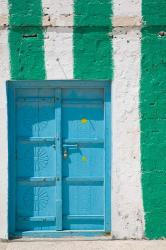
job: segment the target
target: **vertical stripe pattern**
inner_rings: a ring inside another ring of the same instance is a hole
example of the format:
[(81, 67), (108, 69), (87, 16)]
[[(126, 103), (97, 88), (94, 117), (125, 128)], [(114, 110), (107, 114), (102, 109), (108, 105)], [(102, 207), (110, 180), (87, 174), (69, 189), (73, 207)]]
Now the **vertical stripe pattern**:
[(165, 105), (166, 91), (166, 37), (163, 32), (166, 31), (166, 26), (162, 26), (166, 23), (166, 5), (165, 0), (157, 1), (143, 0), (142, 9), (145, 26), (142, 30), (142, 73), (140, 97), (141, 117), (141, 141), (142, 163), (142, 170), (143, 174), (142, 178), (143, 194), (146, 227), (145, 236), (151, 239), (163, 237), (166, 237), (166, 187), (165, 183), (166, 177), (166, 113)]
[(10, 78), (10, 72), (9, 58), (8, 35), (8, 30), (6, 29), (6, 25), (8, 25), (8, 6), (7, 1), (1, 0), (0, 1), (0, 238), (7, 239), (8, 237), (8, 146), (7, 141), (8, 143), (7, 132), (7, 111), (6, 88), (6, 80)]
[(109, 0), (100, 1), (96, 0), (74, 0), (74, 32), (73, 36), (74, 56), (74, 78), (79, 79), (111, 79), (112, 75), (112, 49), (111, 40), (109, 36), (109, 32), (111, 29), (111, 1)]
[(119, 28), (115, 28), (114, 33), (113, 49), (114, 55), (114, 78), (112, 88), (112, 115), (113, 133), (112, 142), (113, 150), (112, 155), (113, 159), (112, 164), (112, 221), (113, 233), (116, 238), (142, 238), (143, 235), (144, 219), (142, 199), (141, 176), (140, 151), (140, 132), (139, 109), (139, 94), (140, 72), (141, 47), (140, 40), (141, 34), (139, 29), (131, 30)]
[(112, 154), (113, 159), (112, 162), (112, 221), (113, 235), (117, 238), (143, 238), (144, 222), (144, 216), (142, 200), (141, 174), (140, 153), (140, 128), (139, 105), (139, 91), (141, 71), (141, 27), (136, 26), (135, 20), (139, 20), (141, 17), (141, 0), (137, 1), (121, 0), (117, 1), (113, 0), (113, 18), (114, 22), (113, 37), (113, 49), (114, 71), (114, 75), (112, 87), (112, 122), (113, 126), (112, 131), (112, 145), (113, 149)]
[[(7, 106), (5, 81), (9, 78), (19, 80), (61, 79), (113, 79), (112, 86), (112, 117), (113, 133), (112, 144), (113, 148), (112, 157), (112, 234), (117, 238), (142, 238), (145, 229), (145, 236), (150, 239), (166, 237), (166, 198), (165, 194), (166, 162), (165, 152), (166, 146), (166, 135), (165, 131), (166, 123), (165, 100), (166, 86), (165, 82), (166, 74), (165, 66), (166, 62), (166, 7), (165, 0), (160, 0), (160, 4), (155, 0), (54, 0), (7, 0), (0, 0), (0, 116), (0, 181), (1, 185), (0, 200), (0, 238), (7, 238), (8, 202), (8, 184), (7, 115)], [(141, 34), (140, 21), (143, 15), (143, 26)]]
[(42, 0), (43, 12), (43, 24), (45, 27), (45, 33), (44, 46), (45, 54), (46, 76), (47, 79), (72, 79), (73, 77), (73, 19), (73, 0), (62, 0), (64, 1), (58, 0)]
[(7, 109), (6, 88), (6, 80), (10, 78), (9, 67), (10, 69), (9, 62), (8, 37), (8, 31), (6, 30), (1, 30), (0, 28), (0, 184), (1, 188), (0, 189), (0, 226), (0, 238), (7, 238), (7, 234), (8, 210), (8, 160), (8, 147), (7, 128), (8, 130), (7, 121)]
[(11, 73), (11, 79), (45, 79), (45, 72), (44, 53), (43, 48), (44, 46), (42, 24), (42, 14), (41, 1), (39, 0), (34, 1), (32, 0), (25, 1), (15, 0), (9, 0), (10, 8), (10, 15), (9, 20), (10, 26), (9, 41), (10, 51)]

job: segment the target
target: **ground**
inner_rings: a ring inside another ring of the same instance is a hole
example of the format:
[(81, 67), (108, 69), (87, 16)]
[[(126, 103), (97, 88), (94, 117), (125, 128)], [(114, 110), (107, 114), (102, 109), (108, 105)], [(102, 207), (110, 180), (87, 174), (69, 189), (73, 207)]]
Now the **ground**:
[(145, 240), (110, 240), (106, 238), (100, 239), (81, 239), (68, 238), (64, 239), (47, 239), (49, 240), (44, 239), (40, 240), (36, 239), (32, 239), (18, 240), (6, 242), (0, 242), (0, 250), (166, 250), (166, 240), (160, 240), (156, 241), (152, 240), (151, 241)]

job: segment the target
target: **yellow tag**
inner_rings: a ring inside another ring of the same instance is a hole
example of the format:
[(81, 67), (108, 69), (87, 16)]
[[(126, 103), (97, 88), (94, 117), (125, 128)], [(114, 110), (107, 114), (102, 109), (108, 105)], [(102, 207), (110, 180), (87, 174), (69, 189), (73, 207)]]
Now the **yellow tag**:
[(82, 156), (82, 161), (87, 161), (87, 157), (86, 156)]
[(81, 123), (85, 124), (89, 121), (85, 118), (82, 118), (81, 121)]

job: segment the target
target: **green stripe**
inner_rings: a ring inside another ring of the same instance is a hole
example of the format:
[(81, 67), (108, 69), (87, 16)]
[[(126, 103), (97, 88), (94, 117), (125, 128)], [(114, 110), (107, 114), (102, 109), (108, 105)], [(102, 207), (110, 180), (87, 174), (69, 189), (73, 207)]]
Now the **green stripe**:
[(142, 8), (144, 23), (147, 25), (153, 25), (151, 26), (158, 25), (165, 25), (166, 23), (166, 0), (142, 0)]
[(142, 29), (142, 67), (141, 90), (140, 94), (141, 120), (141, 140), (142, 174), (143, 198), (145, 214), (145, 231), (146, 237), (151, 238), (149, 239), (164, 237), (166, 236), (166, 160), (166, 36), (159, 36), (160, 31), (166, 31), (166, 26), (160, 26), (164, 21), (166, 10), (165, 0), (160, 2), (148, 0), (143, 0), (143, 6), (142, 6), (144, 22), (147, 26)]
[(9, 7), (10, 5), (9, 14), (10, 14), (9, 19), (10, 28), (9, 37), (10, 56), (11, 76), (12, 79), (45, 79), (45, 74), (44, 51), (44, 36), (42, 28), (42, 9), (40, 0), (30, 0), (26, 1), (14, 0), (9, 0)]
[(111, 1), (109, 0), (104, 0), (100, 1), (96, 0), (74, 0), (74, 32), (73, 37), (74, 49), (73, 47), (74, 55), (74, 78), (79, 79), (112, 79), (112, 43), (108, 33), (111, 31), (111, 14), (112, 16)]

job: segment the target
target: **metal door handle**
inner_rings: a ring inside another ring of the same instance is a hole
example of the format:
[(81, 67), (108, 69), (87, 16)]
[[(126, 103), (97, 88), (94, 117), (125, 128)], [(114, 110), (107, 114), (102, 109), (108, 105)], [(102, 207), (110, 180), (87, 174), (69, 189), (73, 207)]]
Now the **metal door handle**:
[(65, 148), (71, 147), (74, 148), (72, 147), (76, 148), (78, 147), (78, 146), (77, 142), (76, 144), (63, 144), (64, 149)]
[(65, 148), (63, 152), (63, 158), (66, 159), (68, 158), (68, 150)]
[(66, 159), (68, 158), (68, 148), (77, 148), (78, 146), (78, 144), (63, 144), (63, 149), (64, 147), (63, 152), (63, 158)]

